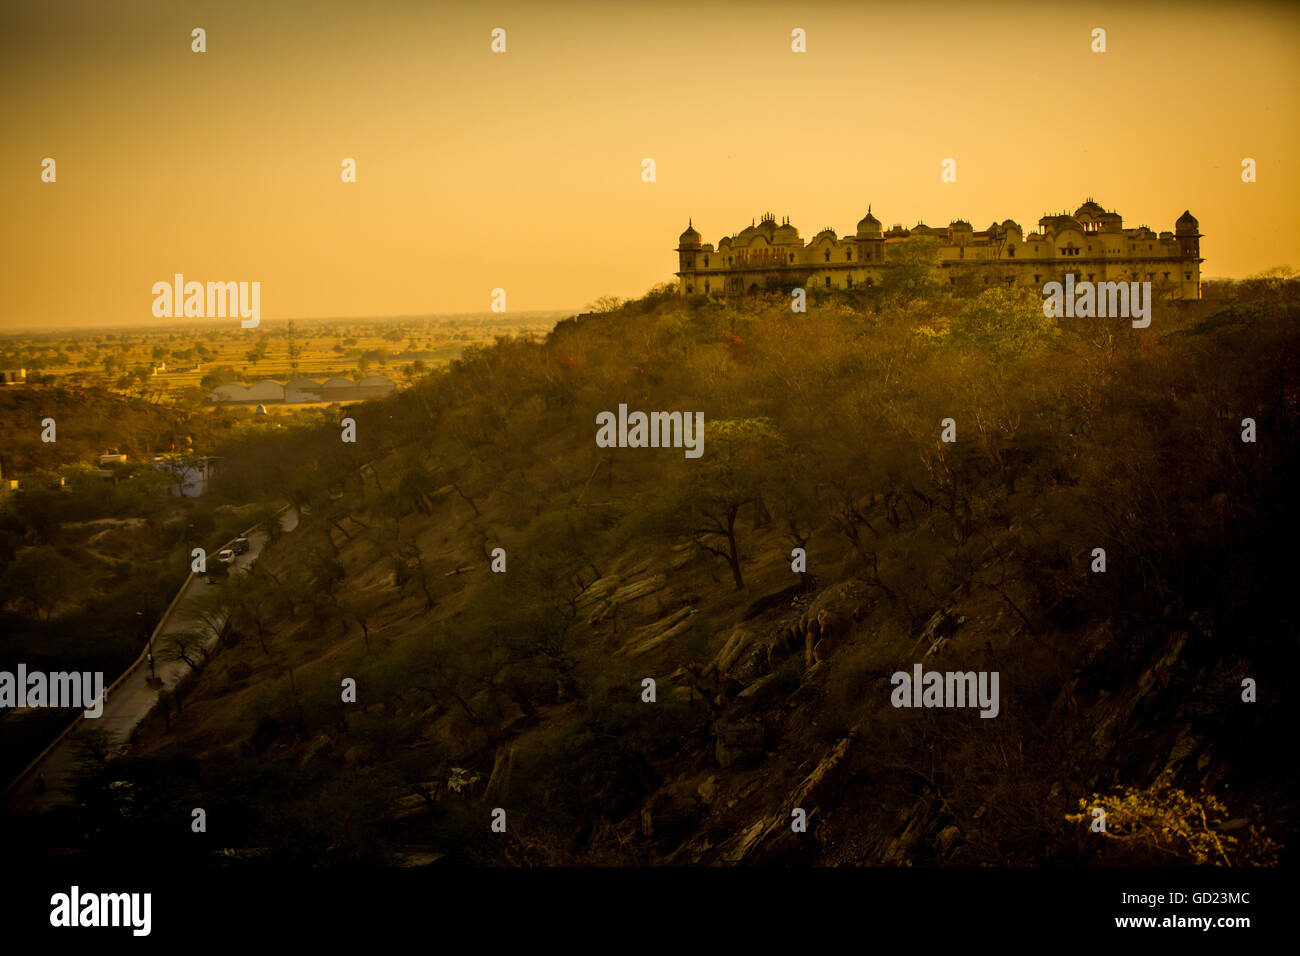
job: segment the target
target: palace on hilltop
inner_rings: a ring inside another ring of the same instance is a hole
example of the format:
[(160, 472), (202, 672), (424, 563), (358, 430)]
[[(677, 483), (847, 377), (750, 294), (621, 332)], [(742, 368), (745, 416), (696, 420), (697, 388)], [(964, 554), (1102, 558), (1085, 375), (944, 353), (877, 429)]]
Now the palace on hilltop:
[(1028, 235), (1010, 218), (978, 232), (965, 220), (955, 220), (945, 227), (895, 225), (885, 231), (869, 209), (853, 235), (838, 236), (828, 227), (806, 242), (787, 218), (780, 223), (770, 214), (717, 244), (703, 243), (692, 222), (679, 239), (678, 291), (683, 295), (725, 296), (796, 287), (845, 289), (878, 283), (888, 263), (907, 242), (922, 236), (937, 240), (939, 269), (954, 286), (963, 273), (980, 286), (1008, 285), (1041, 286), (1072, 272), (1076, 281), (1151, 281), (1153, 289), (1173, 298), (1200, 299), (1199, 222), (1187, 211), (1177, 219), (1174, 231), (1156, 232), (1147, 227), (1124, 228), (1122, 217), (1089, 199), (1072, 214), (1044, 215)]

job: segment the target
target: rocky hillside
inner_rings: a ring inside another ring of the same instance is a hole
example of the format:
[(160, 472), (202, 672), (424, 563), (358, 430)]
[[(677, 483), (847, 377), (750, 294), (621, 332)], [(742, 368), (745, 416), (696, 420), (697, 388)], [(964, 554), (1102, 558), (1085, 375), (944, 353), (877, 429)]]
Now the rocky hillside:
[[(129, 758), (87, 767), (86, 805), (75, 819), (45, 821), (67, 847), (94, 850), (122, 841), (187, 858), (485, 864), (1268, 864), (1285, 857), (1297, 814), (1293, 764), (1285, 746), (1295, 692), (1296, 626), (1285, 610), (1296, 469), (1297, 289), (1283, 286), (1221, 291), (1225, 301), (1158, 308), (1149, 330), (1096, 319), (1042, 321), (1040, 303), (995, 289), (974, 299), (823, 300), (797, 315), (779, 298), (729, 306), (657, 296), (562, 323), (545, 341), (502, 340), (392, 399), (354, 407), (355, 444), (332, 427), (256, 436), (226, 450), (228, 492), (308, 504), (301, 526), (272, 545), (257, 572), (220, 590), (233, 627), (192, 687), (142, 734)], [(703, 456), (672, 448), (597, 447), (596, 415), (619, 408), (705, 413)], [(922, 670), (998, 674), (996, 707), (896, 707), (894, 674)], [(178, 844), (158, 835), (196, 805), (208, 810), (209, 833)], [(1092, 832), (1096, 807), (1107, 811), (1107, 832)], [(1255, 442), (1242, 441), (1244, 417), (1255, 420)]]

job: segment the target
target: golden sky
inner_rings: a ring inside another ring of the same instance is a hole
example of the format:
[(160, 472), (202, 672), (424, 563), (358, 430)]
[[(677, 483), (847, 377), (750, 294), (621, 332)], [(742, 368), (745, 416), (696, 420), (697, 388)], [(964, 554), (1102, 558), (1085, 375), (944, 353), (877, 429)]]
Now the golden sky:
[[(127, 2), (7, 2), (0, 13), (0, 256), (0, 328), (153, 322), (151, 285), (178, 272), (197, 281), (260, 281), (263, 319), (488, 311), (493, 288), (506, 288), (509, 311), (578, 308), (601, 295), (632, 296), (673, 277), (676, 239), (689, 218), (711, 243), (767, 211), (790, 218), (806, 239), (824, 226), (851, 233), (869, 202), (884, 225), (1015, 219), (1029, 230), (1042, 213), (1073, 210), (1089, 195), (1135, 225), (1168, 231), (1185, 208), (1200, 219), (1205, 276), (1244, 276), (1282, 263), (1299, 267), (1300, 5), (1235, 3), (739, 2), (724, 0), (513, 3)], [(357, 159), (358, 183), (339, 181), (343, 157)], [(957, 159), (957, 183), (939, 181), (944, 157)], [(191, 53), (191, 29), (207, 30), (207, 53)], [(490, 52), (492, 28), (506, 29), (507, 53)], [(1242, 158), (1258, 161), (1258, 182), (1241, 182)], [(41, 183), (41, 160), (56, 159), (58, 182)], [(807, 53), (790, 52), (793, 28), (807, 31)], [(1107, 53), (1090, 51), (1094, 27), (1107, 30)], [(657, 183), (640, 179), (645, 156), (656, 160)]]

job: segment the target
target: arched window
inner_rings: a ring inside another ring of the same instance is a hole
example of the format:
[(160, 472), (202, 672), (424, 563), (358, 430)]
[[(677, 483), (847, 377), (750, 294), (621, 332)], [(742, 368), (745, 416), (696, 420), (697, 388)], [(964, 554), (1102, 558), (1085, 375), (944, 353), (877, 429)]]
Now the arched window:
[(827, 249), (824, 254), (826, 262), (830, 262), (831, 258), (831, 253), (829, 249)]
[(852, 261), (852, 249), (848, 249), (846, 252), (846, 261)]
[(828, 275), (825, 279), (825, 286), (829, 288), (831, 286), (832, 282), (831, 278)]
[(709, 267), (709, 258), (706, 254), (703, 259), (703, 263), (705, 267)]
[(705, 280), (704, 289), (707, 294), (710, 290), (710, 284), (709, 280)]

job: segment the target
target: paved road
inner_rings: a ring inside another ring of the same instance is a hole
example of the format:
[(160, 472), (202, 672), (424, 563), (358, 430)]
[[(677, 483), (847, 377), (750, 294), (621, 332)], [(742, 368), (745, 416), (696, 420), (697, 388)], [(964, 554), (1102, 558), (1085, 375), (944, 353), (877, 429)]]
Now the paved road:
[[(150, 669), (147, 664), (138, 668), (106, 698), (102, 715), (97, 718), (78, 717), (76, 730), (61, 740), (8, 795), (5, 806), (17, 812), (41, 812), (59, 804), (73, 803), (66, 789), (76, 768), (74, 741), (84, 730), (107, 730), (115, 747), (122, 746), (157, 704), (159, 690), (148, 686)], [(211, 589), (205, 577), (195, 575), (181, 590), (181, 598), (163, 622), (154, 643), (155, 657), (154, 671), (166, 689), (171, 690), (190, 669), (184, 662), (163, 662), (157, 659), (158, 644), (163, 635), (189, 630), (202, 630), (199, 622), (187, 613), (188, 599)], [(248, 536), (250, 547), (248, 552), (236, 558), (237, 567), (246, 568), (256, 560), (267, 540), (266, 532), (254, 532)], [(280, 516), (281, 524), (285, 531), (292, 531), (298, 524), (298, 514), (290, 509)], [(43, 773), (45, 778), (45, 792), (37, 793), (36, 778)]]

